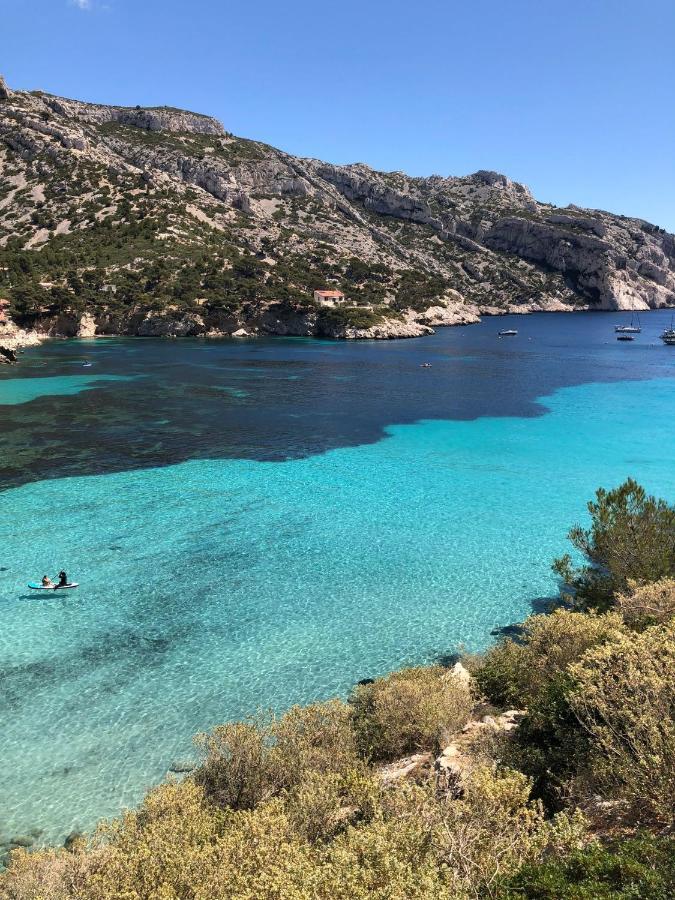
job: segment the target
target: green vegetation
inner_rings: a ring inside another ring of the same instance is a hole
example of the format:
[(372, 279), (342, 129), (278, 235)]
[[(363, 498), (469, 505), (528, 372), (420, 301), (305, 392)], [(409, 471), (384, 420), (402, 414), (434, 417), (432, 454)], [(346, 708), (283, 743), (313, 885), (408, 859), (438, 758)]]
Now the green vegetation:
[(396, 295), (395, 307), (399, 309), (411, 308), (417, 310), (424, 310), (435, 304), (434, 300), (443, 294), (449, 286), (449, 280), (440, 275), (423, 273), (417, 270), (406, 270), (401, 275)]
[(341, 306), (322, 308), (319, 312), (319, 322), (326, 327), (351, 327), (361, 329), (366, 329), (381, 323), (384, 315), (376, 311), (358, 307)]
[[(15, 850), (0, 883), (2, 900), (203, 900), (473, 900), (643, 898), (669, 899), (675, 890), (674, 808), (675, 782), (675, 609), (673, 579), (663, 576), (664, 547), (669, 547), (672, 508), (629, 481), (590, 504), (592, 528), (572, 530), (573, 541), (583, 534), (590, 558), (604, 560), (614, 593), (603, 583), (603, 609), (577, 594), (571, 607), (526, 619), (516, 638), (505, 638), (483, 655), (463, 659), (471, 678), (438, 665), (408, 669), (357, 685), (347, 703), (336, 700), (224, 725), (197, 738), (203, 762), (181, 782), (172, 781), (150, 792), (140, 808), (57, 850)], [(521, 725), (507, 729), (497, 727), (501, 709), (520, 707)], [(434, 768), (434, 754), (444, 747), (455, 768)], [(619, 566), (618, 547), (628, 548), (630, 534), (640, 547)]]
[(583, 850), (577, 850), (568, 856), (521, 869), (515, 876), (502, 882), (494, 896), (502, 900), (670, 900), (675, 894), (675, 849), (672, 839), (655, 837), (645, 834), (638, 837), (604, 847), (594, 843)]
[(614, 490), (598, 489), (595, 501), (589, 502), (588, 508), (591, 518), (590, 528), (575, 527), (569, 532), (569, 537), (576, 549), (587, 557), (587, 565), (575, 568), (569, 555), (557, 560), (554, 567), (572, 589), (575, 602), (579, 607), (605, 609), (612, 605), (615, 592), (627, 590), (630, 578), (639, 583), (647, 583), (675, 575), (675, 508), (664, 501), (647, 495), (644, 489), (631, 478)]

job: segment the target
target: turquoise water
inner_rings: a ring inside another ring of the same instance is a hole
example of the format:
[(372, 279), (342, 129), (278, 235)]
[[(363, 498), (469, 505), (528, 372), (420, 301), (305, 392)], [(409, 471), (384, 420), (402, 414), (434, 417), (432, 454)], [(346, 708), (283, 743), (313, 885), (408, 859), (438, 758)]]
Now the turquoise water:
[(1, 382), (0, 405), (16, 405), (28, 403), (39, 398), (57, 396), (72, 396), (84, 391), (112, 381), (128, 380), (124, 376), (114, 375), (62, 375), (50, 377), (17, 378), (5, 379)]
[[(585, 502), (599, 485), (612, 486), (631, 474), (659, 494), (675, 500), (675, 381), (658, 375), (671, 360), (661, 356), (638, 382), (612, 378), (565, 387), (531, 400), (533, 414), (385, 423), (376, 441), (327, 448), (286, 460), (217, 457), (117, 470), (117, 450), (105, 474), (31, 480), (0, 493), (1, 603), (0, 681), (3, 835), (43, 828), (42, 840), (54, 841), (138, 801), (146, 788), (160, 781), (173, 761), (192, 755), (193, 733), (268, 706), (279, 708), (347, 692), (357, 680), (452, 652), (461, 643), (471, 650), (487, 646), (492, 630), (521, 619), (557, 591), (549, 562), (566, 549), (565, 532), (583, 516)], [(65, 566), (82, 587), (67, 595), (30, 595), (25, 583)], [(138, 388), (121, 382), (57, 402), (86, 404), (92, 417)], [(238, 372), (240, 382), (214, 385), (229, 411), (270, 389)], [(155, 432), (173, 428), (173, 409), (167, 401), (150, 409)], [(249, 446), (252, 427), (247, 406), (240, 417), (239, 440)], [(435, 382), (427, 381), (405, 402), (421, 406)], [(32, 466), (55, 466), (50, 448), (34, 457)], [(462, 352), (451, 361), (472, 367), (475, 354)], [(289, 409), (290, 422), (303, 422), (298, 399)], [(484, 367), (488, 377), (504, 385), (501, 371)], [(276, 372), (277, 382), (288, 381), (288, 367)], [(26, 403), (26, 416), (36, 415), (35, 403)], [(77, 457), (90, 472), (90, 455)], [(338, 373), (345, 385), (354, 369)], [(531, 363), (515, 360), (512, 373)], [(345, 353), (381, 353), (378, 347)], [(288, 426), (289, 446), (298, 433)], [(288, 387), (275, 394), (278, 407)], [(336, 428), (335, 417), (321, 427)]]

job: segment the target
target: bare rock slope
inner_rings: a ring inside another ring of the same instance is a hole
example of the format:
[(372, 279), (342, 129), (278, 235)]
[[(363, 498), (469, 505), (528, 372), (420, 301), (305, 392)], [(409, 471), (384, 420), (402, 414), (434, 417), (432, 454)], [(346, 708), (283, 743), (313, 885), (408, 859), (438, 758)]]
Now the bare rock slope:
[[(470, 176), (413, 178), (400, 172), (381, 173), (361, 164), (342, 166), (292, 156), (267, 145), (232, 136), (214, 118), (173, 108), (112, 107), (10, 90), (0, 78), (0, 296), (11, 300), (10, 312), (16, 323), (49, 333), (216, 334), (316, 334), (350, 338), (416, 336), (437, 326), (475, 321), (482, 314), (587, 308), (640, 309), (675, 305), (675, 237), (644, 221), (572, 206), (562, 209), (536, 201), (526, 187), (494, 172), (480, 171)], [(345, 302), (330, 306), (314, 302), (313, 290), (328, 287), (344, 291)]]

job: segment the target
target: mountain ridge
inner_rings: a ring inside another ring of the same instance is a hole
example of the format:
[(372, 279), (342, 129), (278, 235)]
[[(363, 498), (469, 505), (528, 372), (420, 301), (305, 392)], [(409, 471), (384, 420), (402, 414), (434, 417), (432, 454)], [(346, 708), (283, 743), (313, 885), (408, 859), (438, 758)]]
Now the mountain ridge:
[[(292, 155), (263, 143), (235, 137), (214, 117), (170, 107), (112, 106), (12, 90), (0, 79), (0, 295), (8, 299), (10, 317), (15, 326), (45, 334), (292, 334), (355, 338), (418, 336), (438, 325), (465, 324), (487, 314), (584, 309), (641, 309), (675, 306), (675, 236), (643, 220), (572, 206), (560, 208), (537, 201), (526, 186), (485, 169), (468, 176), (409, 176), (402, 172), (379, 172), (362, 163), (338, 165)], [(344, 292), (345, 301), (332, 304), (315, 299), (314, 291), (327, 288)]]

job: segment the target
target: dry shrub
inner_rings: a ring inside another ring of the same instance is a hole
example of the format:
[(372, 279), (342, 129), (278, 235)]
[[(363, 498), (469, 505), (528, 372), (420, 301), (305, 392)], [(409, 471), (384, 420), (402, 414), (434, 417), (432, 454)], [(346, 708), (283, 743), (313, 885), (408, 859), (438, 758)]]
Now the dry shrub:
[(479, 687), (492, 702), (501, 705), (527, 706), (542, 695), (549, 683), (572, 663), (578, 661), (589, 648), (618, 638), (624, 631), (621, 617), (616, 613), (601, 614), (573, 612), (559, 609), (550, 614), (532, 615), (523, 624), (522, 633), (518, 640), (506, 639), (488, 650), (481, 665), (475, 673)]
[(446, 739), (464, 725), (470, 716), (473, 703), (470, 687), (448, 670), (438, 666), (405, 669), (356, 688), (350, 699), (354, 712), (354, 719), (359, 748), (363, 754), (375, 760), (395, 759), (422, 750), (434, 750)]
[(675, 617), (675, 578), (664, 578), (656, 582), (640, 585), (633, 581), (629, 581), (629, 590), (625, 593), (616, 594), (616, 604), (625, 622), (632, 627), (641, 628), (649, 625), (666, 623)]
[(312, 773), (292, 790), (251, 810), (220, 810), (208, 802), (201, 787), (190, 781), (166, 785), (150, 793), (141, 807), (99, 830), (87, 851), (23, 854), (0, 886), (0, 896), (11, 900), (253, 900), (454, 900), (489, 896), (493, 881), (527, 861), (537, 861), (564, 838), (565, 847), (577, 844), (581, 824), (573, 818), (552, 824), (544, 822), (539, 806), (528, 801), (530, 782), (522, 775), (509, 771), (498, 773), (480, 766), (465, 782), (465, 792), (461, 801), (438, 795), (431, 783), (419, 788), (402, 784), (382, 793), (368, 778)]
[(9, 869), (0, 880), (0, 899), (5, 900), (66, 900), (74, 895), (70, 892), (72, 860), (66, 850), (31, 852), (21, 849), (13, 851)]
[[(12, 864), (0, 886), (0, 897), (15, 900), (61, 900), (66, 897), (81, 900), (137, 900), (199, 896), (194, 890), (203, 874), (211, 869), (214, 841), (224, 828), (225, 818), (221, 812), (206, 802), (202, 790), (188, 780), (181, 784), (171, 783), (151, 791), (137, 811), (127, 812), (119, 819), (101, 825), (88, 846), (71, 853), (64, 851), (45, 851), (21, 854)], [(28, 875), (33, 876), (34, 884), (29, 882)]]
[(279, 719), (270, 717), (219, 726), (210, 733), (198, 736), (197, 741), (207, 756), (195, 774), (196, 781), (204, 787), (209, 797), (220, 806), (236, 809), (252, 809), (260, 803), (299, 783), (308, 772), (345, 774), (361, 765), (356, 752), (356, 740), (351, 721), (351, 711), (347, 705), (337, 700), (292, 709)]
[(301, 782), (285, 795), (284, 804), (289, 823), (294, 834), (306, 841), (313, 844), (330, 840), (351, 825), (372, 820), (378, 810), (381, 791), (381, 786), (371, 775), (353, 771), (345, 775), (309, 772)]
[(294, 706), (272, 726), (274, 743), (272, 754), (276, 768), (281, 772), (286, 786), (298, 783), (306, 772), (345, 774), (360, 765), (357, 753), (356, 737), (352, 724), (352, 711), (348, 705), (337, 699), (304, 707)]
[(675, 622), (665, 626), (651, 627), (641, 633), (624, 636), (617, 642), (594, 648), (571, 671), (577, 685), (569, 698), (572, 710), (589, 736), (589, 757), (577, 782), (577, 789), (593, 793), (598, 790), (605, 797), (627, 801), (637, 821), (672, 827), (675, 823), (675, 717)]
[(431, 787), (415, 787), (403, 785), (396, 793), (385, 796), (386, 816), (402, 828), (414, 822), (427, 834), (426, 843), (434, 859), (434, 865), (444, 872), (444, 880), (453, 897), (484, 897), (490, 895), (490, 887), (496, 879), (515, 870), (525, 862), (539, 859), (545, 853), (563, 843), (570, 846), (578, 846), (586, 825), (580, 816), (569, 817), (562, 815), (551, 821), (545, 821), (541, 805), (530, 801), (531, 781), (517, 771), (506, 769), (496, 771), (490, 766), (478, 765), (463, 781), (463, 793), (461, 799), (438, 797)]
[(230, 723), (216, 727), (211, 733), (198, 735), (195, 741), (206, 755), (206, 759), (195, 773), (195, 780), (202, 785), (210, 798), (220, 806), (238, 809), (251, 809), (272, 795), (274, 781), (268, 767), (266, 742), (269, 738), (270, 720), (261, 719)]

